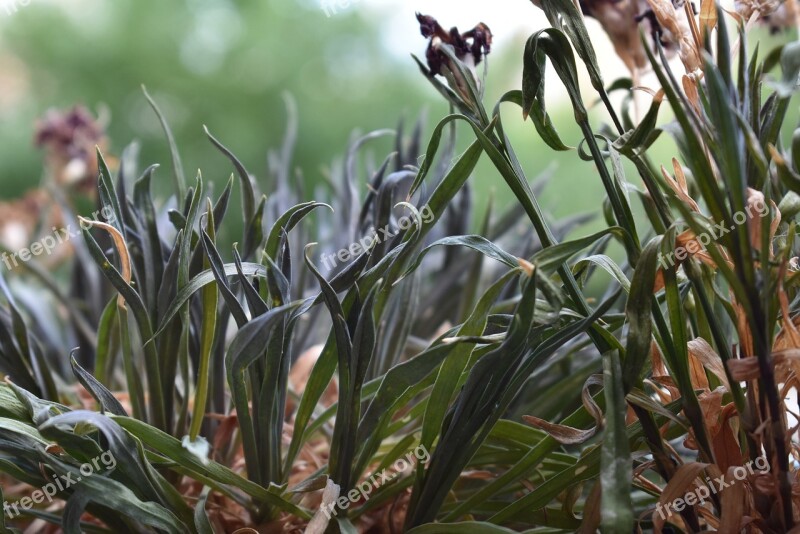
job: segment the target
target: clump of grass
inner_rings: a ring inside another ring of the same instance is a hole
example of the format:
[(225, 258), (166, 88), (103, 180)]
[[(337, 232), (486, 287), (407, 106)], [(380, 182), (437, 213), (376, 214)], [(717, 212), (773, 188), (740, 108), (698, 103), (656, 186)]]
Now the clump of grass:
[[(547, 531), (618, 532), (645, 529), (787, 532), (795, 526), (795, 443), (785, 396), (798, 385), (794, 361), (798, 347), (795, 226), (800, 190), (800, 159), (784, 125), (800, 67), (794, 42), (764, 56), (749, 54), (743, 26), (732, 46), (724, 13), (703, 1), (698, 17), (682, 4), (649, 0), (651, 35), (644, 35), (633, 69), (652, 68), (661, 86), (638, 124), (629, 115), (629, 100), (613, 107), (580, 11), (571, 0), (542, 3), (552, 27), (533, 33), (524, 48), (522, 89), (507, 92), (489, 113), (482, 100), (487, 77), (477, 71), (492, 42), (488, 26), (446, 31), (431, 16), (417, 15), (429, 49), (417, 65), (456, 111), (437, 124), (423, 150), (421, 123), (406, 137), (402, 127), (357, 138), (311, 202), (293, 168), (294, 106), (290, 99), (286, 144), (271, 156), (272, 175), (258, 180), (211, 132), (206, 134), (235, 172), (217, 195), (200, 175), (189, 183), (165, 119), (150, 96), (171, 144), (173, 198), (160, 202), (150, 195), (155, 165), (137, 174), (133, 148), (123, 153), (115, 173), (98, 151), (97, 201), (109, 220), (85, 221), (66, 277), (30, 262), (9, 281), (0, 278), (6, 305), (0, 312), (0, 469), (18, 485), (4, 485), (3, 500), (13, 502), (58, 476), (78, 476), (82, 465), (108, 451), (117, 461), (114, 469), (87, 477), (58, 493), (59, 505), (27, 507), (0, 527), (72, 531), (234, 532), (238, 529), (327, 531), (498, 532), (536, 527)], [(534, 123), (538, 136), (553, 150), (567, 150), (543, 103), (548, 60), (569, 97), (582, 136), (578, 154), (592, 163), (605, 189), (605, 229), (565, 242), (565, 235), (584, 219), (550, 222), (536, 200), (543, 182), (531, 183), (503, 129), (499, 108), (511, 102)], [(469, 177), (484, 152), (518, 201), (502, 213), (472, 216)], [(578, 84), (579, 68), (586, 68), (611, 126), (597, 127)], [(665, 130), (675, 138), (678, 153), (659, 167), (647, 152)], [(395, 150), (376, 166), (360, 156), (367, 144), (395, 134)], [(40, 322), (47, 300), (17, 297), (50, 291), (64, 312), (60, 321)], [(377, 477), (414, 450), (426, 453), (387, 479)], [(463, 125), (474, 141), (454, 159), (456, 125)], [(667, 60), (667, 42), (686, 72), (678, 76)], [(63, 339), (82, 345), (67, 367)], [(584, 288), (599, 278), (609, 290), (593, 296)], [(675, 118), (668, 128), (657, 119), (665, 103)], [(673, 501), (691, 493), (707, 497), (676, 508)], [(712, 491), (716, 480), (728, 481), (726, 492)], [(587, 1), (585, 12), (597, 16), (599, 7)], [(634, 217), (637, 202), (648, 217)], [(611, 87), (633, 89), (624, 79)], [(757, 460), (758, 471), (740, 471)], [(632, 168), (641, 180), (626, 180)], [(769, 75), (780, 64), (781, 78)]]

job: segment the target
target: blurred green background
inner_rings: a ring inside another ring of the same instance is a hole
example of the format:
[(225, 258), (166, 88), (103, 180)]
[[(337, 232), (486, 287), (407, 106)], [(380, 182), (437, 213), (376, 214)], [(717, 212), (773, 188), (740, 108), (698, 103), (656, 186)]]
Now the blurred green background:
[[(169, 120), (179, 146), (188, 178), (198, 169), (215, 182), (227, 178), (233, 169), (203, 136), (202, 124), (233, 150), (266, 189), (268, 150), (279, 147), (286, 129), (286, 110), (282, 94), (289, 92), (298, 104), (299, 125), (295, 165), (309, 181), (316, 183), (349, 142), (352, 132), (394, 127), (403, 116), (411, 122), (424, 110), (428, 116), (428, 131), (449, 111), (445, 103), (421, 76), (409, 54), (424, 55), (425, 45), (413, 16), (418, 9), (437, 17), (444, 26), (458, 25), (464, 31), (479, 21), (487, 22), (495, 34), (487, 87), (488, 109), (506, 91), (520, 87), (522, 49), (528, 35), (545, 24), (542, 14), (527, 0), (499, 0), (490, 4), (477, 0), (344, 0), (284, 0), (258, 1), (206, 0), (0, 0), (0, 198), (13, 198), (42, 182), (42, 154), (32, 143), (35, 121), (50, 108), (66, 108), (78, 102), (109, 119), (110, 154), (118, 155), (133, 138), (142, 141), (140, 164), (161, 163), (156, 187), (165, 193), (171, 188), (169, 151), (158, 122), (141, 93), (140, 85), (145, 84)], [(574, 152), (554, 153), (542, 144), (530, 123), (523, 123), (518, 108), (506, 104), (503, 113), (506, 128), (530, 178), (555, 165), (555, 173), (540, 202), (554, 216), (601, 211), (602, 188), (591, 163), (581, 162)], [(475, 181), (478, 215), (492, 188), (501, 206), (513, 200), (489, 162), (483, 161)], [(553, 77), (549, 87), (552, 115), (567, 144), (576, 145), (580, 138), (558, 84)], [(590, 22), (609, 81), (626, 73), (594, 21)], [(378, 161), (392, 148), (390, 139), (373, 144)], [(668, 144), (657, 152), (657, 164), (668, 164), (673, 148)], [(461, 125), (460, 145), (463, 149), (471, 134)], [(628, 180), (638, 185), (638, 177), (631, 171)], [(326, 15), (321, 2), (333, 2)]]
[[(142, 142), (141, 164), (161, 163), (157, 187), (170, 191), (170, 154), (157, 120), (142, 95), (140, 85), (145, 84), (171, 123), (189, 179), (196, 168), (213, 181), (227, 178), (232, 169), (204, 137), (202, 124), (230, 147), (262, 183), (268, 173), (267, 150), (280, 146), (287, 125), (283, 92), (291, 93), (298, 105), (299, 125), (295, 164), (309, 181), (319, 180), (325, 167), (344, 151), (352, 132), (394, 127), (403, 116), (410, 122), (426, 111), (428, 132), (449, 108), (421, 76), (409, 54), (424, 55), (425, 45), (414, 20), (414, 11), (426, 9), (446, 26), (458, 24), (464, 31), (482, 19), (493, 28), (497, 39), (490, 58), (487, 103), (519, 85), (521, 49), (528, 34), (542, 25), (540, 14), (528, 1), (506, 0), (509, 5), (480, 9), (481, 2), (472, 2), (472, 15), (467, 15), (452, 2), (373, 2), (361, 0), (328, 16), (317, 0), (301, 1), (235, 2), (228, 0), (117, 0), (94, 1), (0, 0), (0, 197), (12, 198), (41, 183), (43, 154), (32, 145), (35, 120), (51, 108), (66, 108), (79, 102), (109, 120), (110, 153), (118, 156), (126, 144), (135, 138)], [(558, 212), (569, 213), (596, 208), (600, 183), (586, 183), (591, 167), (574, 169), (575, 155), (556, 156), (540, 143), (530, 123), (523, 125), (517, 109), (509, 107), (504, 113), (532, 178), (556, 158), (571, 162), (548, 189), (544, 202)], [(490, 188), (496, 188), (499, 202), (511, 201), (501, 180), (485, 161), (475, 182), (480, 206)], [(567, 139), (577, 139), (568, 113), (557, 113)], [(372, 145), (379, 160), (392, 148), (388, 139)], [(468, 131), (461, 130), (461, 147), (468, 141)], [(522, 10), (529, 22), (514, 15)]]

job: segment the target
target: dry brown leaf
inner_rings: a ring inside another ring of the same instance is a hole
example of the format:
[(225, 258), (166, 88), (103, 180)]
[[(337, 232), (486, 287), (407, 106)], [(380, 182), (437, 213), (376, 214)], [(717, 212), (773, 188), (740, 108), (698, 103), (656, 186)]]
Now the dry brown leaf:
[(521, 269), (526, 273), (528, 277), (532, 277), (535, 269), (534, 265), (528, 261), (522, 258), (517, 258), (518, 263)]
[[(691, 346), (689, 346), (689, 357), (688, 359), (690, 376), (690, 380), (695, 389), (710, 390), (710, 387), (705, 368), (702, 361), (695, 355), (692, 352)], [(690, 341), (688, 345), (692, 345)]]
[(565, 444), (577, 444), (582, 443), (594, 435), (602, 427), (603, 421), (603, 414), (601, 408), (595, 403), (590, 390), (590, 386), (600, 386), (604, 383), (602, 375), (592, 375), (586, 381), (582, 390), (582, 401), (583, 405), (587, 411), (595, 420), (595, 426), (586, 430), (578, 429), (564, 425), (556, 424), (534, 416), (527, 415), (523, 415), (522, 418), (526, 423), (543, 430), (560, 443)]
[(756, 380), (759, 375), (758, 361), (756, 357), (747, 357), (745, 358), (729, 360), (727, 366), (733, 379), (737, 381), (747, 381)]
[(523, 414), (522, 418), (525, 422), (544, 431), (559, 443), (564, 444), (579, 444), (584, 442), (595, 434), (598, 427), (594, 425), (591, 429), (584, 430), (549, 422), (546, 420), (533, 416)]
[[(748, 217), (748, 231), (751, 246), (757, 250), (761, 251), (761, 234), (762, 220), (769, 215), (766, 205), (765, 197), (763, 193), (752, 188), (747, 188), (746, 206), (745, 211)], [(780, 213), (774, 203), (770, 202), (775, 211), (775, 218), (771, 221), (770, 234), (770, 258), (773, 254), (771, 244), (781, 219)]]
[[(740, 446), (734, 428), (738, 428), (738, 414), (733, 403), (723, 404), (723, 396), (726, 392), (724, 387), (719, 387), (712, 391), (702, 392), (698, 398), (703, 416), (706, 430), (711, 442), (717, 464), (715, 465), (723, 471), (729, 467), (741, 465), (743, 460)], [(694, 432), (690, 429), (684, 443), (686, 447), (694, 450), (698, 449)]]
[(789, 382), (800, 373), (800, 349), (796, 349), (792, 348), (779, 351), (773, 351), (772, 356), (775, 369), (776, 378), (781, 382)]
[(694, 6), (692, 2), (684, 2), (683, 5), (685, 19), (689, 27), (694, 43), (694, 49), (700, 51), (703, 47), (703, 38), (694, 13)]
[(737, 15), (742, 19), (747, 21), (746, 30), (754, 26), (756, 22), (760, 22), (768, 26), (771, 32), (776, 32), (789, 29), (795, 29), (800, 23), (800, 10), (798, 10), (798, 5), (797, 0), (737, 0), (736, 5)]
[(753, 477), (752, 482), (757, 492), (764, 495), (773, 496), (777, 494), (777, 485), (773, 476), (769, 474), (760, 474)]
[(788, 266), (785, 260), (780, 267), (778, 277), (778, 294), (781, 313), (781, 323), (782, 327), (776, 336), (773, 343), (773, 356), (783, 354), (785, 358), (785, 365), (781, 365), (778, 371), (778, 379), (784, 383), (788, 380), (787, 374), (793, 371), (794, 375), (800, 376), (800, 361), (796, 358), (791, 357), (793, 349), (800, 349), (800, 330), (797, 325), (800, 320), (800, 316), (792, 318), (789, 306), (789, 300), (784, 287), (784, 281)]
[(306, 534), (323, 534), (325, 531), (330, 521), (331, 515), (329, 512), (326, 516), (325, 511), (335, 504), (339, 496), (341, 488), (330, 479), (328, 479), (323, 493), (321, 505), (309, 523), (305, 531)]
[(682, 85), (686, 96), (696, 113), (701, 113), (701, 105), (699, 93), (697, 89), (697, 79), (694, 75), (686, 74), (682, 78)]
[[(126, 284), (130, 285), (132, 277), (131, 264), (130, 257), (125, 240), (121, 233), (114, 226), (95, 220), (91, 220), (79, 216), (78, 218), (81, 224), (90, 227), (97, 227), (107, 232), (111, 236), (120, 259), (121, 275)], [(122, 309), (126, 308), (124, 296), (120, 293), (117, 299), (117, 306)]]
[(674, 178), (669, 174), (663, 166), (661, 167), (662, 173), (667, 183), (673, 190), (679, 198), (689, 206), (692, 211), (700, 213), (699, 207), (695, 200), (689, 195), (687, 182), (685, 174), (680, 164), (676, 158), (673, 158), (672, 161), (674, 174)]
[[(742, 527), (742, 521), (746, 504), (745, 501), (745, 483), (734, 483), (721, 492), (721, 511), (720, 515), (721, 519), (719, 530), (721, 532), (739, 532)], [(728, 467), (726, 479), (735, 480), (734, 473), (735, 467)]]
[(598, 20), (610, 39), (618, 56), (632, 73), (648, 66), (647, 55), (639, 35), (639, 25), (636, 18), (641, 14), (638, 0), (619, 0), (614, 2), (596, 1), (582, 3), (590, 15)]
[(717, 464), (722, 469), (741, 465), (743, 461), (740, 444), (735, 431), (734, 426), (738, 426), (738, 413), (732, 403), (723, 407), (719, 415), (719, 424), (716, 431), (712, 436), (712, 446)]
[[(697, 462), (691, 462), (680, 466), (675, 473), (664, 489), (659, 499), (659, 503), (662, 507), (680, 497), (682, 497), (694, 487), (694, 483), (700, 474), (709, 464)], [(653, 519), (654, 531), (661, 534), (666, 519), (657, 513), (653, 513)], [(674, 514), (669, 518), (671, 519), (678, 514)]]
[(718, 378), (728, 391), (731, 390), (721, 358), (705, 339), (698, 337), (688, 342), (688, 348), (690, 360), (694, 359), (700, 362), (702, 366)]
[(671, 34), (671, 39), (678, 47), (678, 54), (688, 74), (700, 70), (702, 64), (699, 52), (692, 35), (690, 24), (685, 14), (679, 14), (671, 0), (647, 0), (659, 24)]
[(718, 531), (719, 521), (714, 512), (714, 511), (704, 506), (699, 506), (696, 508), (698, 515), (702, 517), (704, 521), (706, 521), (708, 527), (709, 527), (715, 531)]
[(717, 21), (717, 10), (716, 8), (717, 4), (715, 0), (702, 0), (699, 17), (700, 24), (700, 28), (703, 33), (700, 35), (705, 35), (705, 32), (709, 32), (716, 27)]
[(650, 386), (659, 398), (660, 402), (665, 405), (673, 401), (672, 395), (667, 392), (663, 390), (666, 389), (649, 378), (645, 378), (643, 383)]
[(748, 318), (742, 306), (737, 302), (735, 298), (731, 298), (731, 302), (736, 316), (737, 330), (739, 341), (739, 346), (741, 354), (746, 357), (754, 355), (753, 340)]
[(633, 478), (636, 482), (636, 484), (654, 493), (659, 494), (662, 492), (662, 488), (657, 484), (646, 477), (645, 472), (653, 469), (656, 465), (654, 461), (650, 461), (648, 462), (644, 462), (640, 465), (634, 468)]

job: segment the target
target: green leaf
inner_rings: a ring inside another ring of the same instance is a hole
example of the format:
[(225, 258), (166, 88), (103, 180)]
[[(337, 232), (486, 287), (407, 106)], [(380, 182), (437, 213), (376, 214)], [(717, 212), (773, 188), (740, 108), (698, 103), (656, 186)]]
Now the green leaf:
[[(110, 262), (88, 229), (83, 229), (82, 233), (88, 249), (93, 258), (106, 277), (125, 300), (126, 305), (130, 307), (143, 340), (152, 340), (153, 336), (151, 322), (140, 296), (132, 286), (128, 284), (119, 272)], [(165, 426), (166, 418), (164, 398), (159, 359), (153, 341), (144, 341), (145, 368), (149, 383), (151, 416), (156, 426)]]
[[(558, 151), (567, 151), (574, 148), (565, 144), (561, 138), (544, 106), (544, 95), (537, 96), (538, 105), (532, 105), (528, 110), (528, 115), (531, 119), (541, 139), (552, 149)], [(508, 92), (500, 99), (500, 103), (505, 102), (512, 102), (524, 109), (523, 91), (519, 90), (513, 90)], [(544, 87), (543, 82), (540, 89), (542, 91)]]
[(100, 406), (103, 412), (107, 411), (115, 415), (127, 416), (127, 413), (120, 403), (109, 390), (90, 373), (80, 366), (74, 356), (74, 350), (70, 357), (70, 362), (75, 376), (87, 391), (93, 396)]
[(173, 134), (164, 116), (159, 109), (157, 105), (147, 91), (144, 85), (142, 85), (142, 90), (148, 102), (157, 116), (167, 139), (172, 157), (173, 169), (173, 174), (175, 185), (175, 192), (178, 199), (184, 198), (186, 189), (186, 183), (181, 160)]
[(195, 528), (198, 534), (214, 534), (214, 530), (205, 509), (210, 491), (210, 487), (205, 487), (202, 492), (198, 500), (195, 508), (194, 523)]
[(571, 100), (576, 122), (582, 122), (586, 120), (587, 112), (581, 97), (574, 58), (569, 41), (562, 32), (554, 28), (549, 28), (534, 33), (527, 41), (523, 58), (523, 81), (522, 86), (523, 114), (526, 118), (531, 112), (534, 105), (539, 104), (543, 113), (544, 104), (545, 57), (549, 57), (555, 69), (565, 86), (567, 93)]
[(149, 312), (154, 316), (154, 308), (158, 301), (156, 294), (162, 282), (164, 266), (163, 259), (162, 243), (157, 224), (154, 204), (150, 192), (150, 186), (153, 174), (159, 165), (151, 165), (134, 184), (133, 195), (133, 201), (139, 217), (132, 217), (142, 240), (142, 253), (144, 268), (143, 284), (145, 285), (145, 300), (150, 306)]
[(606, 424), (602, 445), (600, 478), (602, 490), (601, 503), (602, 531), (617, 534), (628, 534), (634, 529), (634, 517), (631, 499), (633, 473), (626, 424), (627, 407), (623, 388), (622, 371), (618, 354), (613, 351), (603, 355), (603, 370), (604, 392), (606, 403)]
[[(242, 306), (238, 299), (234, 294), (228, 281), (228, 273), (217, 248), (208, 233), (203, 230), (201, 237), (201, 242), (206, 258), (203, 266), (208, 267), (216, 282), (215, 287), (207, 284), (196, 290), (201, 290), (204, 295), (209, 288), (215, 291), (218, 289), (222, 296), (231, 314), (239, 327), (241, 327), (249, 321)], [(195, 290), (195, 283), (196, 278), (186, 286), (191, 285)], [(168, 322), (169, 314), (163, 322), (165, 325)]]
[(777, 91), (781, 98), (788, 98), (797, 91), (798, 79), (800, 75), (800, 42), (795, 41), (785, 44), (782, 49), (780, 56), (780, 62), (782, 69), (782, 80), (778, 83), (774, 84)]
[(628, 323), (628, 332), (626, 344), (626, 355), (622, 365), (624, 392), (640, 385), (642, 369), (650, 356), (652, 337), (652, 317), (651, 310), (654, 297), (653, 292), (661, 247), (662, 238), (658, 237), (652, 239), (644, 248), (635, 269), (626, 306), (626, 315)]
[(590, 246), (595, 244), (599, 240), (607, 236), (612, 236), (617, 237), (620, 241), (624, 240), (625, 231), (621, 228), (616, 226), (607, 228), (588, 236), (570, 241), (565, 242), (545, 248), (533, 255), (530, 260), (538, 269), (546, 273), (550, 273), (558, 268), (571, 257)]
[(552, 26), (560, 29), (567, 35), (574, 46), (578, 56), (585, 62), (593, 87), (599, 92), (605, 92), (603, 79), (592, 43), (583, 19), (583, 15), (578, 8), (577, 4), (571, 0), (548, 0), (540, 3), (542, 8)]
[[(468, 364), (474, 345), (467, 343), (458, 343), (448, 357), (441, 366), (432, 390), (430, 394), (430, 399), (425, 413), (420, 444), (430, 450), (436, 437), (440, 434), (445, 415), (457, 386), (460, 382)], [(519, 274), (519, 270), (512, 270), (505, 274), (490, 287), (482, 296), (469, 317), (458, 330), (457, 336), (477, 336), (483, 333), (487, 323), (488, 314), (491, 307), (512, 278)], [(420, 466), (419, 470), (424, 471), (424, 467)]]
[(116, 297), (112, 297), (106, 305), (100, 318), (98, 328), (97, 349), (95, 363), (95, 373), (101, 382), (109, 382), (113, 369), (113, 363), (112, 359), (115, 354), (118, 347), (118, 340), (115, 329), (117, 318), (117, 301)]
[(268, 504), (304, 519), (310, 519), (310, 514), (273, 492), (240, 476), (230, 469), (212, 460), (206, 464), (184, 448), (179, 440), (147, 424), (132, 418), (114, 416), (114, 421), (133, 435), (140, 439), (147, 445), (189, 471), (192, 476), (201, 476), (216, 483), (236, 487), (257, 500)]
[(512, 268), (519, 267), (518, 259), (514, 256), (504, 251), (498, 246), (484, 237), (477, 235), (468, 235), (464, 236), (449, 236), (438, 240), (424, 248), (417, 256), (413, 263), (409, 266), (406, 272), (401, 276), (401, 280), (417, 269), (420, 265), (427, 254), (436, 247), (441, 246), (463, 246), (469, 248), (498, 261)]
[(228, 349), (225, 360), (227, 372), (227, 377), (239, 421), (248, 472), (251, 479), (257, 480), (260, 472), (260, 460), (255, 435), (255, 430), (250, 412), (247, 388), (244, 374), (245, 370), (264, 354), (267, 343), (275, 328), (283, 324), (284, 317), (298, 309), (302, 310), (309, 306), (314, 299), (308, 299), (304, 301), (297, 301), (278, 308), (274, 308), (265, 314), (252, 320), (242, 327), (232, 341)]
[(213, 145), (229, 159), (238, 173), (242, 187), (242, 197), (243, 219), (246, 223), (254, 219), (255, 211), (255, 193), (252, 179), (244, 166), (233, 153), (212, 135), (207, 127), (204, 125), (204, 131)]
[[(198, 274), (182, 288), (171, 302), (169, 307), (164, 313), (160, 320), (161, 327), (154, 335), (159, 336), (169, 325), (170, 321), (175, 317), (185, 303), (198, 291), (207, 285), (213, 283), (215, 279), (214, 273), (209, 269)], [(266, 277), (266, 269), (263, 265), (255, 263), (242, 263), (244, 274), (249, 276)], [(236, 264), (230, 263), (222, 265), (225, 277), (237, 276)]]
[(333, 208), (327, 204), (318, 202), (306, 202), (296, 205), (288, 210), (278, 218), (270, 230), (264, 251), (266, 255), (273, 259), (277, 256), (282, 231), (288, 233), (301, 221), (315, 209), (321, 207), (326, 207), (333, 212)]
[[(0, 514), (0, 534), (19, 534), (18, 530), (14, 528), (9, 528), (6, 524), (5, 518), (6, 514)], [(0, 502), (6, 502), (3, 491), (2, 487), (0, 487)]]
[(118, 196), (108, 167), (98, 147), (96, 153), (99, 171), (98, 186), (101, 202), (104, 208), (112, 210), (113, 216), (109, 223), (120, 231), (125, 236), (124, 220)]
[[(212, 351), (214, 346), (217, 316), (218, 293), (216, 286), (205, 286), (201, 292), (202, 310), (202, 317), (200, 329), (199, 363), (197, 371), (197, 382), (195, 391), (194, 406), (189, 434), (190, 440), (194, 442), (198, 438), (202, 424), (205, 418), (210, 380)], [(214, 247), (215, 232), (214, 215), (210, 200), (207, 200), (207, 213), (206, 230), (201, 230), (204, 247)], [(210, 260), (208, 256), (204, 262), (204, 267), (210, 267)]]
[[(135, 493), (123, 484), (112, 479), (98, 476), (83, 477), (75, 493), (70, 498), (64, 516), (64, 532), (68, 534), (81, 534), (82, 530), (80, 520), (84, 506), (91, 501), (113, 510), (118, 513), (129, 517), (144, 525), (150, 526), (169, 533), (184, 534), (191, 532), (171, 511), (158, 503), (140, 500)], [(77, 469), (69, 470), (81, 478)], [(56, 459), (47, 459), (51, 462), (58, 463)]]

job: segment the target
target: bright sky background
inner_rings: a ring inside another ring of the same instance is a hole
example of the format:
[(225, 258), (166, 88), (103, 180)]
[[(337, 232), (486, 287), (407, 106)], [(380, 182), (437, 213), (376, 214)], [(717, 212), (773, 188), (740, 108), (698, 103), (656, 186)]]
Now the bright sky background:
[[(403, 59), (408, 57), (411, 40), (408, 36), (419, 36), (419, 27), (413, 15), (417, 11), (433, 16), (446, 28), (457, 26), (462, 32), (472, 28), (479, 22), (483, 22), (489, 26), (493, 34), (493, 49), (505, 53), (521, 53), (525, 41), (530, 34), (549, 25), (542, 11), (534, 6), (529, 0), (351, 0), (353, 4), (345, 10), (340, 11), (340, 15), (352, 10), (366, 20), (377, 22), (385, 29), (385, 44), (389, 52)], [(587, 25), (594, 39), (594, 43), (606, 80), (612, 80), (628, 74), (596, 20), (588, 19)], [(565, 97), (564, 92), (555, 82), (547, 86), (548, 98)], [(424, 50), (424, 41), (414, 51), (420, 56)], [(319, 4), (325, 0), (307, 0)], [(589, 81), (584, 77), (582, 84)]]
[(410, 14), (418, 11), (435, 17), (446, 28), (456, 26), (463, 31), (470, 29), (478, 22), (485, 22), (494, 33), (496, 46), (507, 46), (517, 36), (527, 34), (546, 25), (546, 19), (541, 11), (528, 0), (361, 0), (354, 8), (366, 7), (364, 15), (378, 10), (391, 13), (390, 18), (385, 21), (387, 28), (387, 44), (394, 53), (405, 54), (408, 46), (408, 36), (419, 34), (419, 26)]

